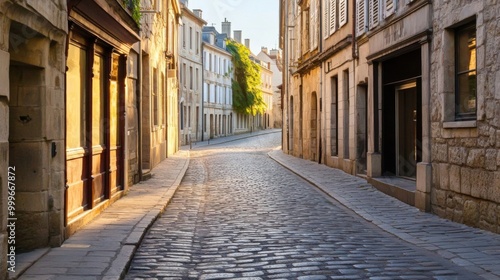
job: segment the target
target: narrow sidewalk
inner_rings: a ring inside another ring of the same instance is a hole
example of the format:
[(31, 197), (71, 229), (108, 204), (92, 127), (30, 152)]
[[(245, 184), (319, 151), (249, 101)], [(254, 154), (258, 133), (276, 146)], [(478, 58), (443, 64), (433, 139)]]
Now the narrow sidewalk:
[(486, 279), (500, 279), (500, 235), (446, 220), (432, 214), (423, 212), (377, 190), (363, 179), (333, 168), (310, 161), (298, 158), (285, 154), (280, 149), (269, 152), (270, 157), (288, 169), (312, 184), (328, 195), (356, 213), (363, 218), (384, 230), (416, 246), (435, 253), (448, 260)]
[(181, 147), (180, 151), (162, 162), (152, 170), (152, 179), (133, 185), (127, 195), (117, 201), (110, 206), (91, 222), (80, 229), (63, 243), (62, 247), (40, 249), (27, 253), (17, 255), (16, 266), (16, 273), (9, 273), (9, 279), (57, 279), (93, 280), (98, 279), (121, 279), (124, 275), (134, 253), (146, 232), (156, 219), (164, 210), (176, 192), (189, 165), (189, 150), (224, 143), (271, 133), (279, 133), (282, 129), (268, 129), (213, 139)]
[(9, 274), (9, 278), (28, 279), (73, 279), (77, 280), (94, 279), (120, 279), (125, 273), (131, 259), (143, 236), (156, 219), (164, 210), (179, 186), (189, 164), (189, 151), (182, 149), (178, 153), (166, 159), (153, 169), (151, 179), (133, 185), (127, 194), (107, 208), (91, 222), (83, 227), (65, 241), (61, 247), (36, 250), (32, 252), (18, 255), (16, 273)]

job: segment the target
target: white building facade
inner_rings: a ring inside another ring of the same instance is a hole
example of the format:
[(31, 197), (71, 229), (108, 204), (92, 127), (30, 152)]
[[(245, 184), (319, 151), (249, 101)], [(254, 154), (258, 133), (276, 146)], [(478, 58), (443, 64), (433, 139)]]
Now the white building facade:
[(231, 54), (225, 48), (225, 40), (226, 36), (218, 33), (214, 27), (204, 27), (203, 32), (203, 100), (202, 140), (205, 140), (222, 137), (234, 134), (234, 114), (232, 106), (233, 102), (232, 93), (232, 79), (231, 68), (232, 70)]
[(179, 89), (180, 94), (179, 99), (179, 117), (180, 139), (181, 145), (187, 145), (192, 142), (201, 141), (202, 135), (203, 78), (202, 47), (202, 28), (206, 23), (201, 17), (201, 10), (195, 10), (191, 11), (186, 5), (182, 4), (182, 25), (179, 29), (179, 66), (180, 68)]

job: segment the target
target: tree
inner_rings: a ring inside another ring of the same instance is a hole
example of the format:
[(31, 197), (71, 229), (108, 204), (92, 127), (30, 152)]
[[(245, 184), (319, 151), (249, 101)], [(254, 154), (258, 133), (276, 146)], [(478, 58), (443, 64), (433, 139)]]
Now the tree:
[(266, 109), (266, 104), (264, 103), (262, 90), (260, 89), (261, 81), (260, 70), (259, 65), (254, 62), (250, 59), (250, 51), (243, 45), (232, 40), (227, 40), (227, 50), (232, 54), (233, 70), (232, 88), (233, 94), (233, 108), (236, 112), (255, 116), (257, 114), (264, 114)]

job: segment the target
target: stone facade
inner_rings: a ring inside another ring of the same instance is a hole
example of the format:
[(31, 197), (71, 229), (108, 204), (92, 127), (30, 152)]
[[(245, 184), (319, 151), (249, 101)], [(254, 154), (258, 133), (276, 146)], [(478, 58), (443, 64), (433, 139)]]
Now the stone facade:
[[(314, 153), (320, 151), (322, 162), (353, 174), (365, 174), (368, 181), (381, 190), (425, 211), (431, 211), (443, 217), (499, 233), (500, 185), (499, 165), (500, 69), (497, 54), (500, 45), (498, 24), (500, 5), (487, 1), (452, 1), (396, 0), (390, 1), (360, 0), (321, 1), (321, 20), (315, 21), (314, 1), (281, 1), (281, 47), (284, 51), (284, 66), (286, 70), (283, 78), (284, 118), (283, 150), (296, 156), (316, 160)], [(312, 137), (314, 108), (319, 108), (320, 115), (319, 151)], [(306, 45), (315, 41), (313, 24), (322, 24), (321, 42), (315, 57), (315, 50)], [(316, 99), (309, 93), (318, 92), (319, 105), (315, 106)], [(305, 35), (304, 24), (309, 25), (309, 34)], [(330, 13), (332, 4), (336, 13)], [(314, 70), (319, 63), (319, 72)]]
[(179, 35), (181, 39), (179, 41), (179, 56), (180, 75), (179, 79), (180, 83), (180, 127), (181, 145), (188, 145), (192, 142), (202, 141), (202, 103), (203, 83), (202, 46), (202, 28), (206, 23), (201, 17), (201, 10), (190, 11), (188, 7), (182, 4), (182, 26), (180, 26)]
[(277, 128), (281, 128), (282, 126), (281, 90), (278, 88), (282, 83), (282, 58), (281, 51), (277, 49), (273, 49), (269, 51), (266, 47), (262, 47), (261, 52), (257, 55), (257, 59), (265, 63), (269, 63), (270, 69), (272, 73), (271, 83), (272, 89), (272, 108), (270, 113), (270, 117), (272, 120), (271, 127)]
[[(500, 48), (500, 3), (489, 1), (438, 1), (433, 4), (434, 19), (433, 24), (433, 37), (431, 67), (434, 74), (431, 79), (432, 105), (431, 119), (432, 131), (432, 211), (440, 216), (469, 225), (500, 233), (500, 75), (500, 58), (497, 53)], [(475, 106), (475, 116), (466, 120), (459, 119), (456, 114), (457, 108), (453, 99), (457, 91), (455, 68), (458, 62), (455, 57), (458, 46), (457, 37), (462, 27), (470, 23), (476, 35), (468, 40), (475, 52), (469, 57), (476, 60), (472, 67), (477, 71), (475, 75), (477, 96), (474, 96)]]
[[(177, 102), (166, 96), (175, 97), (171, 92), (176, 90), (178, 86), (175, 73), (178, 66), (174, 60), (178, 46), (165, 50), (170, 37), (179, 32), (165, 27), (177, 28), (180, 12), (180, 7), (178, 1), (156, 1), (151, 5), (142, 6), (143, 13), (141, 19), (142, 30), (141, 34), (142, 78), (141, 131), (142, 137), (141, 141), (142, 157), (141, 167), (146, 174), (167, 157), (168, 146), (170, 146), (169, 154), (175, 153), (178, 140), (177, 133), (171, 137), (167, 132), (169, 128), (167, 115), (168, 107), (178, 108)], [(169, 142), (175, 142), (170, 145)]]
[[(2, 191), (0, 198), (0, 211), (3, 222), (0, 228), (0, 274), (2, 278), (6, 275), (7, 237), (6, 227), (7, 215), (7, 196), (8, 182), (15, 183), (15, 245), (17, 253), (39, 247), (60, 245), (64, 238), (64, 115), (65, 108), (64, 101), (65, 62), (64, 58), (67, 29), (67, 12), (66, 1), (0, 1), (1, 31), (0, 46), (0, 79), (2, 86), (0, 93), (0, 185)], [(8, 166), (15, 167), (15, 182), (12, 174), (8, 175)]]

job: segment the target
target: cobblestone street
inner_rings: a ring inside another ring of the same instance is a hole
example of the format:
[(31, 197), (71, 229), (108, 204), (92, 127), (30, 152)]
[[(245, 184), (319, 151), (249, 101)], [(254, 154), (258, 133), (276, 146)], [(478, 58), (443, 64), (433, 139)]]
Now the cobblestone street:
[(126, 278), (189, 279), (392, 279), (482, 279), (481, 277), (453, 262), (421, 247), (404, 241), (362, 218), (336, 201), (321, 193), (317, 189), (270, 158), (267, 153), (280, 144), (280, 133), (274, 133), (191, 151), (191, 161), (183, 181), (172, 201), (147, 234), (136, 253)]

